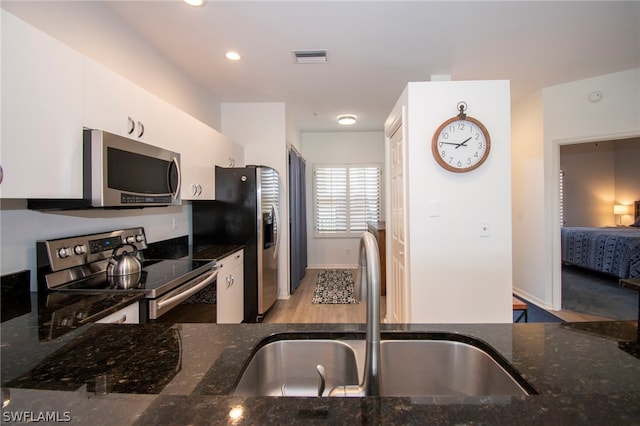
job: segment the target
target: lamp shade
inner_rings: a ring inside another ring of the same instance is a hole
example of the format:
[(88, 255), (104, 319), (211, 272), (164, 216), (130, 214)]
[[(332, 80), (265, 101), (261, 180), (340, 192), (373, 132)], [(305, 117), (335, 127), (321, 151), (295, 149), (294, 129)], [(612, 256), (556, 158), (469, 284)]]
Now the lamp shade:
[(630, 205), (624, 205), (616, 204), (613, 209), (614, 215), (628, 215), (632, 214), (632, 206)]

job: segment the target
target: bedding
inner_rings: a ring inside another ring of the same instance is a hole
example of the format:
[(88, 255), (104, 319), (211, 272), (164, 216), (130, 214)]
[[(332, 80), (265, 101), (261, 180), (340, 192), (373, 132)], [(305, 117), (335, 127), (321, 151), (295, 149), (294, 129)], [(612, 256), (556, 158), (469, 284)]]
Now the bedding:
[(583, 227), (563, 227), (561, 231), (561, 257), (563, 262), (616, 276), (620, 278), (640, 278), (640, 228), (635, 227), (621, 228), (615, 227), (605, 228)]

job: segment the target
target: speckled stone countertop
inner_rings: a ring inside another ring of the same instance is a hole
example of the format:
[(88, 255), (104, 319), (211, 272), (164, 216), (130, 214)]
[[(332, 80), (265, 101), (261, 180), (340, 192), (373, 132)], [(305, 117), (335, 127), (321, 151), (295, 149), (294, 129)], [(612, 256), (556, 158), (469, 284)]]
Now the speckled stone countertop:
[[(82, 424), (466, 424), (640, 424), (640, 360), (619, 349), (617, 341), (634, 339), (637, 332), (636, 321), (589, 323), (454, 325), (382, 325), (383, 339), (400, 337), (408, 333), (444, 333), (469, 336), (482, 340), (495, 349), (538, 391), (539, 395), (483, 397), (392, 397), (372, 398), (235, 397), (231, 394), (245, 364), (260, 342), (275, 335), (298, 336), (311, 334), (343, 338), (362, 337), (365, 331), (364, 324), (251, 324), (229, 325), (203, 324), (87, 325), (54, 340), (43, 342), (27, 336), (36, 334), (28, 320), (19, 317), (2, 324), (2, 387), (10, 392), (10, 403), (2, 411), (3, 423), (24, 419), (22, 412), (33, 417), (55, 415)], [(13, 329), (23, 329), (22, 337), (12, 333)]]

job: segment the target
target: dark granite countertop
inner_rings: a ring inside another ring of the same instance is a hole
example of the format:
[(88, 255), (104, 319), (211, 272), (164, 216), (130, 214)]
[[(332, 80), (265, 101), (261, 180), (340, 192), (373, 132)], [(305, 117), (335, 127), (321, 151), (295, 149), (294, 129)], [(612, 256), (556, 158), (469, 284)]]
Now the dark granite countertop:
[(242, 245), (222, 245), (218, 244), (216, 245), (210, 245), (204, 246), (192, 247), (190, 251), (193, 258), (198, 259), (206, 259), (219, 260), (230, 255), (239, 250), (243, 249), (246, 246)]
[[(382, 325), (383, 339), (410, 333), (438, 332), (469, 336), (482, 340), (497, 350), (540, 394), (531, 396), (463, 397), (302, 398), (236, 397), (230, 395), (247, 360), (261, 340), (277, 334), (319, 333), (337, 337), (364, 336), (364, 324), (251, 324), (229, 325), (206, 324), (86, 325), (57, 339), (45, 342), (38, 340), (31, 324), (24, 316), (2, 323), (2, 386), (10, 391), (10, 403), (2, 412), (3, 422), (8, 423), (21, 413), (67, 415), (75, 422), (98, 424), (362, 424), (640, 424), (640, 360), (619, 349), (617, 341), (634, 339), (637, 332), (636, 321), (591, 323), (443, 325)], [(23, 335), (6, 331), (20, 328)]]

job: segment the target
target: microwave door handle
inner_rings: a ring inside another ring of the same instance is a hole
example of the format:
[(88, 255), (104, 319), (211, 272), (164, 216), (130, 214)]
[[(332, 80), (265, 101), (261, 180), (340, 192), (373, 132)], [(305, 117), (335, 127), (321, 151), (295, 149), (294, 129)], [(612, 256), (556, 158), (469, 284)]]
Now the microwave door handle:
[(176, 157), (173, 157), (172, 161), (175, 166), (177, 173), (178, 180), (177, 183), (174, 193), (172, 194), (172, 198), (174, 199), (178, 199), (180, 193), (181, 185), (181, 172), (179, 163)]

